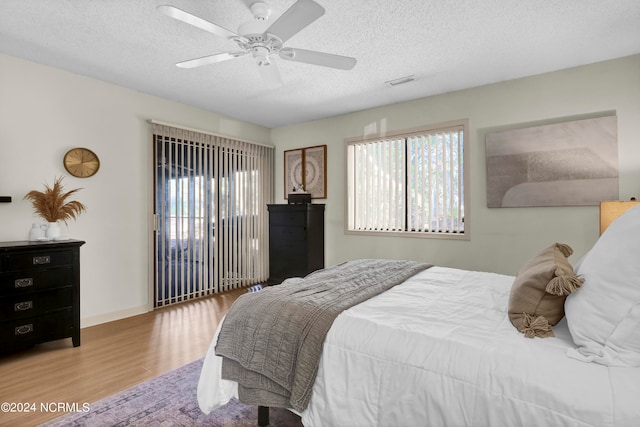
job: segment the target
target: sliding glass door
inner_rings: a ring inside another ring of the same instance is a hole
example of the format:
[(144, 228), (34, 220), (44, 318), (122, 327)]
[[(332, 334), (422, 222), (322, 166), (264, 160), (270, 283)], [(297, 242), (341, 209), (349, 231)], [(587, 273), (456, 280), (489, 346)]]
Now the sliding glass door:
[(267, 204), (273, 201), (273, 148), (231, 139), (158, 125), (154, 125), (155, 197), (155, 306), (158, 307), (222, 291), (259, 283), (268, 278), (268, 239)]

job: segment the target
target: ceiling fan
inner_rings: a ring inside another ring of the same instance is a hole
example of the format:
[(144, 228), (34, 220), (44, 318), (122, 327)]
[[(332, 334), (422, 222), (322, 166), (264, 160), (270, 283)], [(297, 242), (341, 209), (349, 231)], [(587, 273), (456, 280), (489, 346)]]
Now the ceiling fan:
[(355, 58), (316, 51), (282, 46), (286, 41), (316, 20), (325, 13), (324, 8), (313, 0), (298, 0), (270, 25), (268, 20), (271, 10), (268, 5), (260, 1), (252, 4), (250, 8), (255, 19), (241, 24), (237, 33), (170, 5), (162, 5), (157, 8), (160, 12), (170, 17), (194, 26), (218, 36), (234, 41), (239, 46), (238, 50), (210, 55), (177, 63), (178, 68), (193, 68), (251, 55), (267, 80), (276, 81), (280, 80), (278, 72), (271, 60), (272, 56), (276, 55), (285, 60), (298, 62), (346, 70), (352, 69), (356, 64)]

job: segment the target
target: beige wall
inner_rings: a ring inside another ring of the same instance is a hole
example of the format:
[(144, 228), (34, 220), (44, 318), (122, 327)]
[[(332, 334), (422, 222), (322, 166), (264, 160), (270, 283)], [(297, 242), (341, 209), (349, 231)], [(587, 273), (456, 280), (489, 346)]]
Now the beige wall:
[[(515, 274), (523, 263), (538, 250), (556, 241), (568, 243), (575, 251), (571, 261), (576, 262), (598, 238), (598, 207), (486, 208), (485, 139), (487, 131), (520, 125), (548, 123), (561, 118), (579, 118), (601, 112), (616, 111), (618, 119), (620, 190), (621, 200), (640, 195), (640, 55), (626, 58), (416, 100), (272, 130), (271, 140), (276, 146), (276, 201), (283, 202), (283, 150), (299, 147), (328, 144), (328, 198), (322, 202), (326, 203), (327, 264), (363, 257), (390, 257), (429, 261), (440, 265), (497, 272), (505, 274)], [(471, 163), (471, 200), (465, 203), (471, 210), (471, 241), (445, 241), (438, 239), (356, 236), (344, 234), (344, 139), (374, 132), (403, 129), (453, 120), (467, 117), (470, 122), (470, 152), (466, 157)]]
[[(618, 116), (621, 199), (640, 194), (640, 56), (633, 57), (402, 103), (317, 121), (271, 130), (59, 70), (0, 54), (0, 195), (13, 196), (13, 203), (0, 205), (0, 241), (26, 239), (32, 222), (37, 220), (23, 194), (63, 174), (68, 189), (83, 187), (77, 198), (88, 206), (88, 211), (69, 225), (69, 236), (87, 241), (81, 252), (82, 305), (81, 314), (83, 326), (143, 312), (149, 307), (148, 289), (149, 243), (150, 146), (147, 119), (155, 119), (253, 141), (276, 144), (276, 201), (283, 202), (283, 151), (291, 148), (327, 144), (329, 166), (326, 232), (327, 264), (360, 257), (387, 257), (426, 260), (442, 265), (513, 274), (532, 253), (555, 241), (567, 242), (575, 248), (574, 262), (598, 238), (597, 207), (486, 209), (484, 136), (488, 130), (514, 125), (615, 110)], [(408, 128), (462, 118), (471, 120), (471, 241), (448, 241), (412, 238), (350, 236), (343, 233), (344, 195), (343, 140), (366, 132)], [(93, 149), (103, 161), (98, 175), (88, 179), (71, 178), (62, 167), (62, 155), (75, 145)]]
[[(82, 187), (76, 198), (89, 208), (78, 220), (69, 224), (69, 236), (88, 242), (81, 248), (81, 317), (83, 326), (147, 311), (150, 302), (148, 296), (149, 235), (150, 213), (148, 199), (152, 187), (149, 162), (151, 147), (147, 120), (155, 119), (257, 142), (269, 143), (270, 129), (245, 123), (106, 83), (0, 54), (0, 196), (13, 196), (13, 203), (0, 205), (0, 241), (27, 240), (31, 223), (39, 219), (32, 214), (31, 204), (21, 199), (30, 189), (41, 189), (44, 182), (51, 184), (54, 178), (63, 175), (67, 189)], [(73, 178), (63, 169), (62, 158), (66, 150), (77, 146), (89, 147), (99, 155), (102, 164), (96, 176), (86, 179)]]

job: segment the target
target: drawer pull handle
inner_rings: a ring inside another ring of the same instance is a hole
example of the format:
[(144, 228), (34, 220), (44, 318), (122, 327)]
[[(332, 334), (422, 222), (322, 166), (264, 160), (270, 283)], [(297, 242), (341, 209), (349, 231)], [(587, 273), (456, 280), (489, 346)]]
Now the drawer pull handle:
[(14, 306), (14, 312), (23, 311), (29, 310), (33, 308), (33, 302), (31, 301), (23, 301), (25, 302), (16, 303)]
[(22, 278), (24, 279), (19, 279), (15, 280), (15, 288), (23, 288), (31, 286), (33, 286), (33, 278)]
[(15, 328), (15, 335), (24, 335), (33, 332), (33, 325), (31, 324), (25, 324), (27, 325), (22, 325)]
[(51, 261), (50, 256), (46, 255), (44, 256), (37, 256), (33, 257), (33, 264), (36, 265), (49, 264)]

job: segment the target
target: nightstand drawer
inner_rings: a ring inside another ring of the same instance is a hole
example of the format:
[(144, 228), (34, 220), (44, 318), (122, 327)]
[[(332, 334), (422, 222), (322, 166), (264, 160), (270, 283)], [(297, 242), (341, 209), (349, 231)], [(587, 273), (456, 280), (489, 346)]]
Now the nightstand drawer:
[(73, 295), (71, 286), (66, 288), (45, 292), (23, 295), (16, 295), (8, 297), (0, 297), (0, 321), (19, 319), (35, 316), (57, 311), (64, 308), (71, 308), (73, 304)]
[(2, 256), (2, 270), (6, 272), (12, 271), (29, 270), (36, 268), (46, 268), (59, 266), (72, 265), (74, 258), (73, 252), (69, 250), (43, 250), (36, 252), (19, 252), (6, 254)]
[(4, 295), (23, 294), (51, 289), (64, 287), (73, 285), (74, 281), (73, 269), (72, 266), (61, 267), (48, 269), (38, 269), (30, 271), (24, 271), (0, 274), (0, 294)]
[(9, 349), (35, 344), (41, 342), (63, 338), (71, 336), (74, 330), (73, 319), (73, 311), (71, 307), (57, 312), (44, 315), (21, 319), (0, 322), (0, 341)]

